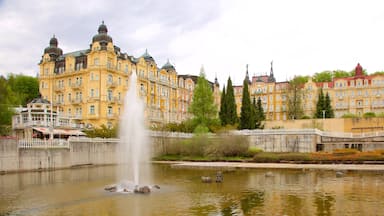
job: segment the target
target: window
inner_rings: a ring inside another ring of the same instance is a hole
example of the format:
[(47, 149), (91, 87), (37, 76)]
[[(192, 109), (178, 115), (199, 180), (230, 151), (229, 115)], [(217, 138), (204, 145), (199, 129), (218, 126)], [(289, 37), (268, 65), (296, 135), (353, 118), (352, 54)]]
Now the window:
[(108, 74), (108, 83), (112, 83), (113, 81), (113, 76), (110, 74)]
[(109, 116), (113, 115), (113, 111), (112, 106), (108, 106), (107, 115)]
[(91, 98), (94, 97), (94, 89), (91, 89), (90, 92), (90, 96)]
[(119, 77), (118, 80), (118, 85), (121, 85), (121, 77)]
[(89, 113), (91, 114), (95, 114), (95, 106), (93, 105), (91, 105), (89, 109)]
[(94, 65), (97, 66), (99, 65), (99, 58), (94, 58)]
[(68, 93), (68, 101), (71, 101), (71, 93)]
[(113, 97), (113, 93), (111, 89), (108, 89), (107, 93), (107, 97), (109, 101), (111, 101)]
[(110, 58), (108, 58), (107, 63), (107, 68), (110, 69), (112, 68), (112, 59)]
[(128, 64), (126, 64), (125, 67), (125, 73), (128, 73)]

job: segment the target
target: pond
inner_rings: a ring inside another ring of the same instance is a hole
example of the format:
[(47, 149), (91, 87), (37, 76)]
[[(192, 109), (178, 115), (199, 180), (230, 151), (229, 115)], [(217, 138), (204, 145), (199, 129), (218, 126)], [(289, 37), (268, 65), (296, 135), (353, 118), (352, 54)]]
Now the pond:
[(230, 215), (383, 215), (384, 197), (384, 172), (348, 171), (341, 177), (336, 177), (335, 171), (314, 170), (252, 169), (221, 169), (224, 179), (223, 183), (201, 183), (201, 176), (215, 176), (218, 169), (198, 168), (178, 168), (162, 164), (151, 164), (152, 182), (162, 187), (149, 194), (131, 194), (111, 193), (104, 190), (105, 186), (116, 182), (116, 166), (86, 167), (82, 168), (39, 172), (32, 172), (0, 175), (0, 215), (31, 216), (84, 216), (88, 215), (99, 216), (152, 215), (220, 215), (224, 216)]

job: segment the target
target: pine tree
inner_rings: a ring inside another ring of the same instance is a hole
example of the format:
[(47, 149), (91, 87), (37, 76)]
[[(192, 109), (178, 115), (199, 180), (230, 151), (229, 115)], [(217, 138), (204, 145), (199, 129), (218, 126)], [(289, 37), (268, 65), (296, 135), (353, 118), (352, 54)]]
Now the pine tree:
[(334, 118), (334, 112), (332, 108), (331, 101), (330, 97), (328, 92), (327, 91), (325, 98), (325, 104), (324, 108), (325, 112), (325, 118)]
[(231, 79), (229, 76), (227, 83), (226, 100), (227, 124), (229, 124), (233, 125), (237, 123), (238, 122), (237, 109), (235, 100), (234, 91)]
[(223, 88), (221, 98), (220, 108), (219, 117), (221, 121), (221, 123), (223, 126), (227, 124), (228, 120), (227, 119), (227, 108), (226, 103), (227, 105), (226, 100), (226, 93), (225, 86), (223, 86)]
[(250, 124), (251, 114), (251, 108), (250, 95), (248, 89), (248, 80), (245, 79), (243, 83), (242, 105), (241, 109), (240, 120), (239, 129), (247, 129), (251, 128)]
[(323, 90), (321, 89), (319, 94), (318, 96), (318, 100), (316, 105), (316, 109), (315, 118), (323, 118), (323, 110), (325, 110), (325, 100)]

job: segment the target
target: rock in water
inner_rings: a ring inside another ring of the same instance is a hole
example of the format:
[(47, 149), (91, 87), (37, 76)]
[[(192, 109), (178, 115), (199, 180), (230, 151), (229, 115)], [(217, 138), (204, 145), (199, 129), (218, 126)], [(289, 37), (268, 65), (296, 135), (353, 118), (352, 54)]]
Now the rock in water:
[(219, 183), (223, 182), (223, 177), (222, 172), (217, 172), (216, 175), (216, 182)]
[(148, 186), (145, 186), (141, 187), (135, 188), (134, 193), (139, 193), (146, 194), (151, 192), (150, 188)]
[(110, 185), (108, 186), (107, 186), (103, 189), (110, 192), (116, 192), (117, 190), (117, 186), (115, 185)]
[(202, 182), (205, 183), (211, 183), (212, 181), (211, 177), (207, 176), (202, 176), (201, 179)]

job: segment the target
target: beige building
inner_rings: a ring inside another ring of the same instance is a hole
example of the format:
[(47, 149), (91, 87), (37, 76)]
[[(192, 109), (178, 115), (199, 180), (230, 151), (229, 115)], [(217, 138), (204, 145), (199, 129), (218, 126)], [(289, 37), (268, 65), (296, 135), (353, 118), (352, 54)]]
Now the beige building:
[[(316, 104), (318, 99), (318, 95), (321, 89), (330, 95), (332, 107), (335, 114), (335, 118), (339, 118), (346, 114), (353, 114), (360, 117), (365, 113), (370, 112), (377, 113), (384, 113), (384, 75), (364, 75), (362, 67), (358, 64), (355, 69), (355, 75), (352, 77), (340, 78), (336, 78), (329, 82), (316, 83), (310, 78), (302, 87), (303, 106), (304, 116), (313, 117), (316, 110)], [(276, 82), (274, 77), (272, 63), (270, 75), (254, 76), (250, 80), (247, 68), (245, 80), (249, 80), (249, 88), (251, 99), (260, 97), (267, 120), (288, 120), (293, 118), (287, 115), (288, 108), (287, 103), (287, 88), (290, 82)], [(240, 115), (243, 86), (234, 86), (236, 104), (238, 114)]]
[[(145, 114), (147, 118), (148, 126), (153, 127), (172, 122), (180, 122), (190, 117), (187, 111), (191, 101), (196, 79), (186, 75), (178, 75), (175, 68), (169, 61), (160, 68), (147, 50), (143, 55), (137, 58), (122, 52), (120, 48), (113, 44), (112, 38), (108, 33), (107, 26), (103, 23), (98, 27), (98, 32), (92, 39), (90, 48), (69, 53), (65, 53), (59, 48), (57, 39), (53, 36), (50, 41), (49, 45), (45, 50), (39, 65), (40, 69), (39, 77), (40, 85), (40, 92), (44, 99), (52, 100), (54, 106), (61, 114), (75, 119), (89, 128), (102, 125), (112, 126), (118, 122), (120, 114), (123, 110), (123, 102), (125, 94), (129, 87), (129, 78), (132, 73), (137, 73), (137, 87), (146, 107)], [(218, 90), (214, 90), (219, 98)], [(218, 84), (212, 86), (218, 88)]]

